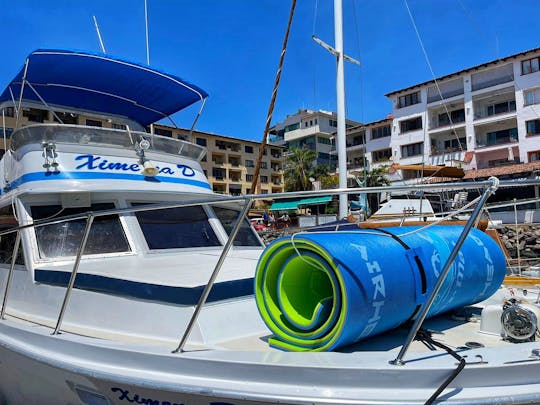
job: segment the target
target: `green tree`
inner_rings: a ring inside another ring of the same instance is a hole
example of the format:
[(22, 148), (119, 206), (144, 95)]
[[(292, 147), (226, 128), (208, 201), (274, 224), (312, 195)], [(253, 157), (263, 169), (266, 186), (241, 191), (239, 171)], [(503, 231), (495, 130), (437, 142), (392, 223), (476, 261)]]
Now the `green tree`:
[(287, 191), (300, 191), (311, 190), (311, 183), (309, 179), (311, 177), (314, 166), (313, 164), (317, 157), (317, 152), (313, 150), (305, 148), (300, 149), (296, 148), (291, 148), (285, 160), (284, 167), (285, 187)]

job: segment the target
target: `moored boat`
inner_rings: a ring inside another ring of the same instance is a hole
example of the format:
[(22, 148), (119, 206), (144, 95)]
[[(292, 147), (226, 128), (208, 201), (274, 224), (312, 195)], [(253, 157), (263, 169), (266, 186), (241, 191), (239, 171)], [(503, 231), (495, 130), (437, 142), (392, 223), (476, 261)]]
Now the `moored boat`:
[[(225, 197), (212, 193), (199, 164), (205, 149), (186, 141), (165, 138), (142, 131), (146, 125), (207, 96), (203, 90), (174, 76), (125, 61), (79, 52), (35, 51), (0, 100), (16, 108), (39, 101), (51, 108), (104, 115), (123, 123), (125, 130), (57, 124), (47, 124), (18, 128), (12, 135), (10, 148), (0, 163), (1, 254), (0, 285), (3, 299), (0, 326), (0, 399), (7, 403), (168, 404), (357, 403), (422, 403), (436, 399), (450, 403), (527, 403), (540, 400), (537, 376), (540, 369), (534, 303), (512, 301), (510, 291), (501, 287), (500, 253), (496, 245), (475, 231), (467, 237), (474, 219), (448, 236), (444, 230), (406, 235), (404, 230), (315, 232), (278, 241), (266, 249), (245, 216), (253, 201), (270, 196)], [(294, 341), (300, 328), (300, 348), (321, 337), (333, 341), (318, 351), (291, 352), (267, 318), (297, 327), (290, 335)], [(409, 342), (404, 322), (417, 320), (432, 298), (436, 308)], [(497, 186), (496, 180), (469, 184), (486, 189), (485, 196)], [(363, 279), (361, 286), (373, 289), (353, 291), (350, 279)], [(78, 67), (69, 74), (49, 67)], [(366, 189), (338, 190), (334, 193), (359, 193)], [(315, 191), (295, 194), (315, 197), (325, 192)], [(284, 245), (288, 256), (274, 257)], [(358, 313), (368, 323), (356, 325)], [(99, 71), (98, 77), (88, 78), (90, 71)], [(265, 263), (273, 266), (265, 277)], [(435, 294), (440, 282), (443, 295)], [(450, 282), (441, 285), (448, 273)], [(461, 243), (468, 251), (460, 254)]]

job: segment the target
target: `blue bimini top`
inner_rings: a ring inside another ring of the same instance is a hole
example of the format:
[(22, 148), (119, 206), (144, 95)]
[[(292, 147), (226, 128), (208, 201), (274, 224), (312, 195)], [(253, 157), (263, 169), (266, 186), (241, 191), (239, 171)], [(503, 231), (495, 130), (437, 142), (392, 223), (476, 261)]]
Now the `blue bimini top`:
[(22, 68), (0, 96), (0, 105), (19, 99), (23, 78), (25, 82), (23, 100), (45, 102), (51, 105), (68, 107), (112, 115), (122, 116), (146, 126), (185, 108), (198, 101), (205, 99), (208, 95), (204, 90), (177, 77), (143, 65), (103, 55), (69, 50), (54, 50), (40, 49), (31, 53)]

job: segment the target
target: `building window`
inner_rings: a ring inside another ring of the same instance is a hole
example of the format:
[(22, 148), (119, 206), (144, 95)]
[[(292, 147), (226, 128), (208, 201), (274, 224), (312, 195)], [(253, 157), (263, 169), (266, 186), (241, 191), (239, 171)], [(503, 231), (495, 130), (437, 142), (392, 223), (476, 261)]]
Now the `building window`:
[(262, 183), (268, 183), (268, 176), (260, 176), (261, 182)]
[(268, 194), (268, 190), (264, 189), (261, 189), (261, 194)]
[(333, 127), (336, 127), (337, 129), (337, 121), (335, 120), (330, 119), (329, 121), (329, 125)]
[(154, 133), (157, 135), (168, 137), (172, 137), (172, 132), (173, 131), (160, 128), (154, 128)]
[(246, 174), (246, 182), (252, 182), (254, 177), (254, 175), (252, 174)]
[(127, 126), (125, 124), (113, 123), (112, 122), (111, 127), (112, 129), (125, 130), (127, 129)]
[(526, 130), (527, 136), (536, 135), (540, 134), (540, 119), (536, 119), (534, 120), (526, 121)]
[(480, 144), (477, 146), (488, 146), (512, 142), (517, 142), (518, 136), (517, 128), (512, 128), (496, 131), (486, 133), (485, 139), (486, 143), (485, 145)]
[(455, 151), (461, 151), (465, 149), (466, 149), (466, 139), (467, 138), (464, 137), (456, 139), (456, 138), (444, 141), (444, 147), (445, 151), (450, 151), (448, 152)]
[[(12, 138), (11, 137), (11, 136), (14, 130), (13, 129), (13, 128), (6, 127), (5, 130), (5, 135), (6, 139)], [(0, 129), (0, 136), (4, 136), (4, 128)]]
[(385, 137), (391, 136), (391, 128), (388, 124), (388, 126), (384, 126), (373, 128), (372, 127), (371, 134), (371, 139), (377, 139)]
[(414, 156), (422, 155), (423, 153), (423, 142), (412, 144), (407, 145), (403, 145), (401, 148), (401, 154), (403, 158)]
[(86, 119), (86, 126), (101, 127), (102, 127), (102, 122), (97, 120)]
[(400, 96), (398, 100), (398, 108), (402, 108), (408, 106), (420, 103), (420, 92), (416, 92), (401, 96)]
[(224, 169), (218, 168), (213, 168), (212, 170), (212, 174), (215, 179), (220, 180), (224, 180), (225, 176), (226, 176), (226, 172)]
[(400, 125), (401, 133), (403, 133), (415, 130), (422, 129), (422, 118), (423, 117), (419, 116), (418, 117), (406, 120), (400, 122)]
[(314, 125), (317, 125), (318, 121), (316, 118), (314, 121)]
[(528, 152), (528, 161), (531, 162), (540, 161), (540, 150), (538, 150), (534, 151)]
[(536, 89), (528, 90), (523, 92), (524, 94), (524, 105), (540, 104), (540, 88)]
[(392, 156), (392, 152), (391, 148), (386, 148), (388, 149), (384, 149), (372, 152), (372, 160), (375, 164), (375, 162), (389, 161)]
[(245, 166), (248, 167), (254, 167), (254, 161), (252, 160), (245, 160)]
[(297, 124), (292, 124), (285, 127), (284, 132), (289, 132), (300, 128), (300, 123), (295, 123)]
[(504, 158), (500, 159), (488, 160), (488, 167), (497, 167), (509, 165), (515, 163), (515, 161), (513, 160), (508, 160), (508, 158)]
[(317, 143), (323, 144), (330, 145), (331, 143), (330, 139), (322, 137), (317, 137)]
[(30, 108), (28, 109), (23, 109), (23, 117), (27, 117), (28, 121), (34, 122), (38, 122), (42, 123), (46, 120), (48, 119), (48, 111), (39, 109)]
[(540, 59), (539, 57), (535, 57), (521, 62), (522, 74), (524, 75), (532, 73), (537, 72), (540, 70)]
[(5, 107), (4, 110), (4, 115), (7, 117), (14, 117), (14, 107)]
[(253, 153), (254, 149), (253, 150), (253, 146), (245, 145), (244, 150), (245, 148), (245, 153)]
[(511, 100), (509, 101), (505, 101), (503, 102), (490, 105), (487, 106), (487, 116), (490, 116), (504, 113), (517, 110), (516, 109), (516, 105), (515, 100)]
[(267, 169), (267, 162), (261, 162), (261, 169)]
[(207, 145), (207, 140), (208, 139), (204, 138), (197, 137), (196, 140), (196, 144), (200, 146), (206, 147)]
[(465, 120), (465, 113), (464, 109), (458, 109), (460, 110), (455, 110), (450, 112), (450, 117), (446, 112), (438, 115), (438, 120), (439, 126), (451, 125), (449, 124), (454, 123), (464, 122)]

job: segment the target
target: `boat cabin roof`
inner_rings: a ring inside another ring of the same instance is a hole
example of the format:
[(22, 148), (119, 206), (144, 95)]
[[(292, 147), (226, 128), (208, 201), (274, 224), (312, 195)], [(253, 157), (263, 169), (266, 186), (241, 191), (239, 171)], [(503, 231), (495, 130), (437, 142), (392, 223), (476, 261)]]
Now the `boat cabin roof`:
[(0, 107), (13, 105), (23, 92), (23, 100), (27, 102), (41, 102), (51, 106), (60, 106), (112, 115), (125, 117), (146, 126), (179, 111), (200, 100), (205, 99), (208, 95), (204, 90), (176, 76), (139, 64), (101, 54), (96, 54), (71, 50), (38, 49), (28, 56), (24, 65), (0, 96)]

